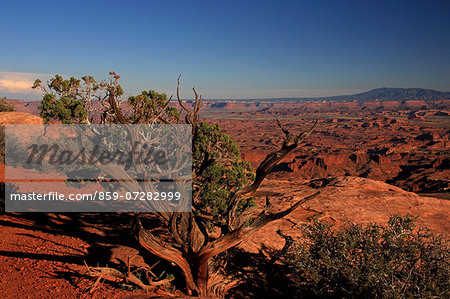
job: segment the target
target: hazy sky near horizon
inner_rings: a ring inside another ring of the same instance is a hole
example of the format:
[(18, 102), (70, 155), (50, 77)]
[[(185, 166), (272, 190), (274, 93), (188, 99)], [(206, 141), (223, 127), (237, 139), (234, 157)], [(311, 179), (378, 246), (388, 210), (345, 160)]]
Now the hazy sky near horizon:
[(122, 75), (121, 82), (126, 92), (132, 94), (151, 89), (172, 94), (176, 91), (176, 77), (182, 73), (182, 97), (192, 97), (191, 89), (194, 85), (205, 98), (255, 98), (324, 96), (349, 94), (380, 87), (418, 87), (450, 91), (450, 0), (416, 1), (385, 0), (371, 1), (262, 1), (111, 1), (1, 1), (2, 13), (0, 20), (0, 95), (14, 98), (35, 99), (40, 97), (29, 88), (36, 77), (46, 80), (55, 74), (79, 77), (89, 74), (98, 79), (106, 79), (110, 70)]

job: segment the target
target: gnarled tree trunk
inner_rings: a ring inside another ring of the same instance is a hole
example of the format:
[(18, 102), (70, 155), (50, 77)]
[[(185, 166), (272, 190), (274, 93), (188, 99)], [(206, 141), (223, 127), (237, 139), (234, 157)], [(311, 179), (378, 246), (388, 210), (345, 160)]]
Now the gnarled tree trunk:
[[(200, 297), (222, 297), (227, 287), (220, 287), (220, 283), (215, 283), (211, 288), (209, 284), (210, 274), (209, 264), (212, 258), (229, 249), (238, 245), (253, 233), (272, 221), (279, 219), (290, 213), (301, 204), (317, 195), (317, 193), (298, 201), (287, 209), (279, 212), (271, 212), (269, 199), (266, 200), (266, 205), (258, 215), (247, 211), (237, 213), (239, 202), (244, 198), (252, 196), (266, 177), (277, 164), (291, 152), (298, 147), (303, 140), (308, 137), (317, 125), (317, 120), (308, 131), (296, 135), (291, 133), (277, 120), (278, 124), (285, 135), (285, 139), (280, 149), (268, 155), (259, 166), (256, 171), (256, 176), (250, 184), (234, 192), (228, 199), (228, 209), (226, 215), (226, 224), (221, 228), (222, 234), (218, 237), (213, 237), (209, 235), (201, 217), (194, 212), (186, 213), (161, 213), (154, 216), (160, 218), (167, 231), (167, 235), (163, 237), (152, 233), (149, 229), (145, 228), (137, 216), (135, 230), (138, 242), (147, 250), (160, 258), (174, 263), (182, 270), (186, 284), (186, 290), (188, 294), (196, 294)], [(195, 131), (198, 127), (198, 112), (200, 108), (201, 100), (194, 88), (195, 98), (192, 112), (185, 106), (179, 97), (179, 82), (178, 80), (177, 95), (180, 106), (186, 112), (185, 119), (186, 123), (191, 124)], [(129, 120), (123, 115), (115, 97), (115, 87), (113, 83), (109, 88), (109, 101), (111, 110), (119, 123), (130, 124)], [(217, 161), (209, 157), (208, 153), (205, 153), (205, 159), (193, 175), (199, 176), (206, 167)], [(135, 119), (133, 123), (140, 123), (156, 120), (162, 112), (155, 116)]]

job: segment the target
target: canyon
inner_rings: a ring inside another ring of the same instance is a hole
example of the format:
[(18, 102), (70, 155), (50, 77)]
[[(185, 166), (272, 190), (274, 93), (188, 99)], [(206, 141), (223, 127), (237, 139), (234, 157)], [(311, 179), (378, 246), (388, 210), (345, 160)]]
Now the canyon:
[(288, 177), (293, 180), (318, 179), (339, 176), (354, 176), (368, 178), (389, 183), (408, 191), (423, 193), (429, 193), (448, 198), (449, 190), (450, 166), (449, 162), (450, 154), (449, 140), (450, 132), (450, 100), (427, 101), (423, 100), (405, 100), (407, 101), (339, 102), (328, 101), (287, 103), (269, 102), (205, 102), (202, 117), (208, 121), (219, 123), (222, 129), (236, 141), (241, 150), (243, 157), (256, 167), (266, 154), (274, 150), (281, 144), (283, 136), (276, 123), (277, 118), (293, 132), (300, 132), (310, 126), (314, 120), (318, 119), (319, 125), (303, 146), (287, 157), (274, 171), (273, 177)]

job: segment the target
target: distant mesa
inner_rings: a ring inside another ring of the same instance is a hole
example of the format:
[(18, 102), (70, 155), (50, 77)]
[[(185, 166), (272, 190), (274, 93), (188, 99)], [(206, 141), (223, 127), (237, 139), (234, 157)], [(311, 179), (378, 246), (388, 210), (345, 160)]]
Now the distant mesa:
[(430, 89), (414, 88), (390, 88), (385, 87), (381, 88), (375, 89), (369, 91), (352, 95), (344, 96), (339, 96), (329, 97), (328, 99), (335, 101), (346, 100), (369, 101), (390, 101), (413, 100), (441, 100), (450, 99), (450, 92), (443, 92)]
[[(322, 97), (307, 97), (285, 98), (248, 99), (242, 100), (237, 99), (229, 100), (218, 100), (210, 99), (211, 101), (220, 102), (225, 102), (244, 101), (248, 102), (261, 101), (282, 101), (293, 102), (316, 101), (325, 103), (326, 102), (340, 102), (344, 101), (351, 102), (371, 102), (394, 101), (405, 101), (416, 100), (427, 101), (446, 100), (450, 100), (450, 92), (444, 92), (431, 89), (413, 88), (397, 88), (383, 87), (381, 88), (373, 89), (369, 91), (350, 95), (346, 95)], [(222, 108), (219, 104), (216, 108)]]

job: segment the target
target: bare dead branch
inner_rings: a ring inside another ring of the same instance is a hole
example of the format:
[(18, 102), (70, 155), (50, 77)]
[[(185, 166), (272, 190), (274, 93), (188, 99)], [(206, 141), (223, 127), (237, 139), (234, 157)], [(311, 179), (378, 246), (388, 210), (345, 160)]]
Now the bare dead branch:
[(186, 114), (185, 117), (185, 122), (194, 126), (195, 127), (198, 123), (198, 113), (200, 108), (201, 100), (202, 102), (202, 98), (201, 94), (200, 97), (194, 87), (193, 90), (195, 96), (194, 103), (194, 105), (192, 111), (187, 108), (184, 104), (180, 97), (180, 79), (181, 75), (180, 74), (177, 80), (177, 98), (182, 110), (184, 110)]
[(272, 169), (277, 164), (292, 151), (297, 148), (300, 143), (311, 134), (318, 124), (317, 119), (309, 130), (298, 135), (294, 135), (281, 124), (279, 120), (277, 120), (278, 124), (285, 134), (285, 139), (280, 149), (268, 155), (258, 167), (256, 171), (256, 175), (254, 181), (249, 185), (237, 191), (231, 198), (228, 213), (228, 228), (230, 232), (237, 228), (237, 218), (236, 212), (241, 196), (251, 196), (259, 187), (262, 182)]
[(105, 86), (108, 93), (108, 101), (113, 111), (114, 115), (118, 121), (122, 124), (127, 124), (131, 123), (126, 118), (122, 112), (117, 102), (117, 93), (119, 75), (118, 77), (114, 72), (110, 72), (111, 78), (109, 83), (104, 83)]
[(282, 218), (290, 213), (294, 210), (300, 205), (314, 198), (320, 194), (320, 191), (315, 193), (298, 201), (289, 208), (279, 212), (275, 213), (268, 213), (265, 209), (259, 214), (251, 224), (247, 226), (243, 224), (237, 229), (234, 231), (224, 235), (218, 239), (210, 243), (202, 249), (200, 253), (201, 259), (207, 259), (241, 243), (244, 239), (252, 233), (258, 230), (270, 222)]

